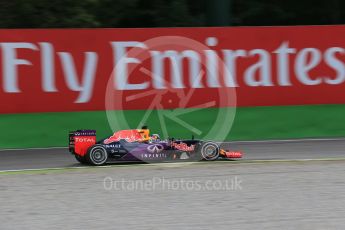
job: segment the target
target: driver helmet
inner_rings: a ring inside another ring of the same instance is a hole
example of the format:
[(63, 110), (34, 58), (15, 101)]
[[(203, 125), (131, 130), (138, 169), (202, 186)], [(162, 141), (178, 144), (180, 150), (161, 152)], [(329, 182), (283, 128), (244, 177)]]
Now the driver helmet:
[(151, 136), (151, 140), (154, 141), (160, 141), (160, 136), (157, 134), (152, 134)]

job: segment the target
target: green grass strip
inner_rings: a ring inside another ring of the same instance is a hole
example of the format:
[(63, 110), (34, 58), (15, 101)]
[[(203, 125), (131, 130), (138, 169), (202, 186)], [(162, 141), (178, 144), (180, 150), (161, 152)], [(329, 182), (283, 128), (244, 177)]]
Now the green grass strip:
[[(337, 137), (345, 137), (345, 105), (309, 105), (307, 106), (285, 106), (263, 107), (253, 107), (237, 108), (236, 115), (232, 129), (225, 138), (227, 140), (260, 140), (279, 139), (302, 138)], [(92, 111), (90, 112), (69, 112), (47, 113), (15, 114), (6, 114), (0, 115), (0, 148), (19, 148), (40, 147), (67, 146), (67, 136), (69, 130), (81, 129), (83, 128), (96, 129), (98, 138), (109, 136), (112, 132), (109, 125), (105, 111)], [(213, 127), (218, 113), (222, 113), (224, 109), (205, 109), (189, 112), (187, 108), (185, 115), (178, 116), (184, 121), (191, 124), (199, 129), (202, 133), (206, 133)], [(170, 136), (185, 138), (190, 138), (192, 134), (190, 130), (170, 119), (165, 120)], [(139, 110), (137, 111), (120, 111), (128, 122), (130, 127), (136, 128), (139, 122), (143, 117), (146, 111)], [(146, 124), (149, 125), (153, 133), (162, 133), (157, 111), (152, 111)], [(225, 125), (229, 121), (225, 118), (220, 125)]]

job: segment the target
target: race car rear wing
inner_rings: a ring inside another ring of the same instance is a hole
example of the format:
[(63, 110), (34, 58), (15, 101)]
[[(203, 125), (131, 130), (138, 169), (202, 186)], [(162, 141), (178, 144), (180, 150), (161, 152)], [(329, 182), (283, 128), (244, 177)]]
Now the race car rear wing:
[(96, 143), (96, 130), (77, 130), (75, 131), (70, 131), (69, 134), (69, 152), (83, 156), (87, 152), (88, 148)]

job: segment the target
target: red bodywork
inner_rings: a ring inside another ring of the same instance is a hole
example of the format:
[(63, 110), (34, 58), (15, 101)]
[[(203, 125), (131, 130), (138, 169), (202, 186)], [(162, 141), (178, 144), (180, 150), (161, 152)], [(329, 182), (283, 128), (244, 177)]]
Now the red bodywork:
[(93, 146), (96, 142), (96, 136), (75, 136), (74, 139), (74, 146), (75, 144), (74, 151), (75, 153), (81, 156), (84, 156), (86, 153), (89, 147)]
[[(144, 141), (149, 138), (149, 132), (148, 130), (138, 129), (134, 129), (130, 130), (122, 130), (115, 132), (112, 136), (107, 139), (104, 140), (104, 144), (108, 144), (112, 142), (121, 140), (122, 139), (128, 141), (126, 142)], [(96, 135), (89, 132), (82, 131), (78, 132), (84, 134), (84, 135), (77, 136), (73, 135), (71, 136), (73, 144), (74, 152), (75, 153), (80, 156), (84, 156), (89, 148), (90, 147), (96, 144)]]
[(145, 140), (149, 138), (149, 130), (139, 129), (133, 129), (129, 130), (123, 130), (115, 132), (112, 136), (107, 139), (105, 139), (103, 143), (108, 144), (115, 141), (119, 141), (122, 139), (127, 141), (128, 142), (133, 142), (138, 141), (140, 142)]

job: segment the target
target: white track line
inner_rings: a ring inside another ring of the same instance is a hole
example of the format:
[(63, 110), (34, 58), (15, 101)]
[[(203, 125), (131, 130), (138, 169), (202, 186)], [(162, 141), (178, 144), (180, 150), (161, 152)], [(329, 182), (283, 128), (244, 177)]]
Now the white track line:
[(11, 172), (17, 172), (32, 171), (36, 171), (53, 170), (58, 170), (75, 169), (79, 169), (92, 168), (88, 166), (78, 166), (76, 167), (66, 167), (50, 168), (38, 168), (26, 169), (22, 169), (6, 170), (0, 170), (0, 173)]
[(96, 166), (98, 167), (92, 166), (84, 166), (66, 167), (61, 167), (45, 168), (41, 168), (23, 169), (5, 170), (0, 170), (0, 173), (13, 172), (22, 172), (29, 171), (27, 172), (33, 171), (37, 171), (54, 170), (63, 170), (76, 169), (80, 169), (97, 168), (108, 168), (112, 166), (110, 165), (106, 165), (104, 166)]
[[(243, 164), (250, 164), (257, 163), (255, 164), (270, 163), (278, 163), (301, 162), (307, 162), (330, 161), (345, 161), (345, 158), (322, 158), (310, 159), (306, 158), (308, 159), (280, 159), (256, 160), (230, 161), (227, 163), (233, 163), (234, 165)], [(107, 165), (103, 166), (85, 166), (67, 167), (45, 168), (24, 169), (6, 170), (0, 170), (0, 176), (2, 174), (1, 173), (20, 172), (25, 172), (46, 171), (53, 170), (51, 171), (58, 170), (67, 170), (86, 169), (109, 168), (123, 167), (127, 167), (130, 165)], [(172, 168), (177, 167), (186, 166), (194, 164), (202, 164), (205, 162), (172, 162), (170, 163), (163, 163), (143, 164), (139, 164), (136, 166), (156, 166), (168, 168)], [(223, 161), (219, 161), (217, 162), (213, 162), (216, 163), (226, 163)]]
[[(89, 169), (106, 168), (110, 168), (121, 167), (132, 166), (130, 165), (105, 165), (101, 166), (84, 166), (66, 167), (62, 167), (42, 168), (32, 168), (22, 169), (4, 170), (0, 170), (0, 173), (13, 172), (25, 172), (36, 171), (55, 170), (64, 170), (83, 169)], [(170, 163), (161, 163), (143, 164), (139, 164), (136, 166), (152, 166), (171, 167), (175, 167), (180, 166), (193, 164), (199, 162), (172, 162)]]

